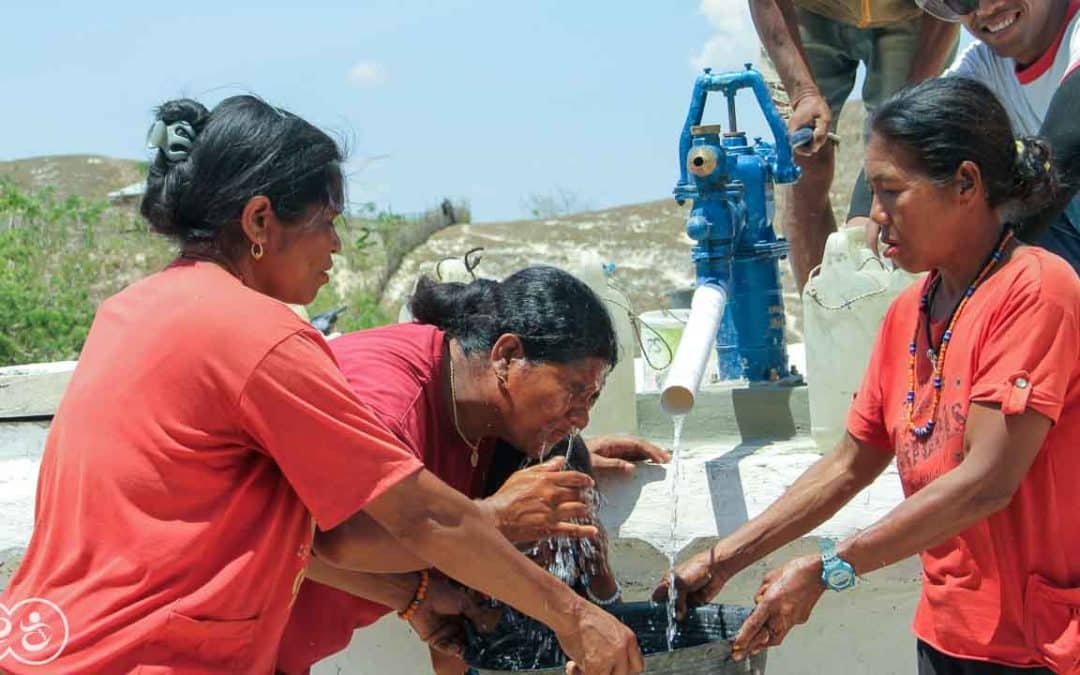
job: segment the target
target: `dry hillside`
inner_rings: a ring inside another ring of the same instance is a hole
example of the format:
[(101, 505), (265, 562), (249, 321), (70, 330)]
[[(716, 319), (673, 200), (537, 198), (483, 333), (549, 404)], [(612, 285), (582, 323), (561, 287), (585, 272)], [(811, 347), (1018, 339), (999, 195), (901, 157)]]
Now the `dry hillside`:
[(65, 155), (22, 159), (0, 163), (0, 177), (7, 177), (24, 187), (35, 191), (50, 187), (61, 197), (72, 195), (94, 200), (105, 199), (108, 193), (138, 181), (145, 179), (145, 164), (136, 161), (91, 155)]

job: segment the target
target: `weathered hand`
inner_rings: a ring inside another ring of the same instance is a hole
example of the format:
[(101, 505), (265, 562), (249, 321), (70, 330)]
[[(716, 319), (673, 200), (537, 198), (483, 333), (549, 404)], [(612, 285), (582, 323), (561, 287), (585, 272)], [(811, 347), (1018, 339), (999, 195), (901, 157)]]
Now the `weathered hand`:
[(789, 133), (803, 127), (812, 127), (814, 131), (813, 140), (809, 145), (803, 145), (795, 149), (796, 154), (807, 155), (812, 155), (819, 151), (828, 139), (828, 133), (831, 120), (831, 110), (828, 104), (817, 89), (799, 94), (792, 99), (792, 114), (788, 124)]
[[(676, 618), (680, 620), (684, 619), (689, 608), (707, 603), (723, 588), (729, 577), (716, 557), (715, 550), (711, 549), (693, 557), (676, 569)], [(671, 579), (669, 573), (665, 575), (653, 592), (652, 599), (658, 602), (667, 602)]]
[(821, 579), (821, 562), (819, 557), (812, 555), (794, 559), (781, 567), (766, 574), (755, 598), (757, 606), (741, 628), (732, 645), (732, 656), (736, 660), (755, 654), (767, 647), (780, 645), (792, 627), (807, 622), (813, 608), (825, 589)]
[(591, 454), (593, 470), (610, 471), (626, 474), (632, 474), (634, 470), (634, 462), (647, 461), (666, 464), (671, 458), (671, 453), (645, 440), (631, 436), (608, 435), (589, 439), (586, 443)]
[(497, 623), (501, 610), (485, 607), (467, 590), (453, 584), (440, 574), (432, 571), (426, 597), (410, 620), (410, 624), (419, 637), (433, 648), (445, 653), (457, 655), (463, 652), (465, 645), (464, 619), (468, 619), (482, 632), (489, 630)]
[(574, 523), (573, 519), (589, 519), (592, 515), (591, 505), (584, 492), (593, 486), (593, 480), (587, 475), (579, 472), (563, 470), (565, 458), (557, 457), (541, 464), (515, 472), (495, 494), (481, 503), (492, 512), (500, 530), (513, 543), (529, 542), (561, 535), (577, 538), (597, 536), (597, 528), (593, 525)]
[(556, 634), (563, 651), (569, 656), (570, 660), (566, 667), (566, 673), (573, 675), (592, 675), (596, 673), (615, 675), (630, 675), (644, 672), (644, 662), (633, 632), (607, 612), (582, 600), (575, 613), (577, 621), (574, 629)]
[(418, 612), (409, 622), (412, 628), (422, 640), (428, 644), (431, 649), (450, 656), (460, 656), (464, 651), (467, 645), (467, 638), (463, 620), (461, 616), (457, 616), (430, 614), (423, 618)]

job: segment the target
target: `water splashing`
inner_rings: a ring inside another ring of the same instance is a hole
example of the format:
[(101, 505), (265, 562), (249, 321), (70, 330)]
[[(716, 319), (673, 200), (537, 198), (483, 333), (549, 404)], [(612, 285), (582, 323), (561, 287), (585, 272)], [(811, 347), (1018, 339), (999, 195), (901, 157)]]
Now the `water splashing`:
[[(598, 573), (602, 555), (597, 543), (587, 539), (576, 540), (566, 536), (556, 536), (536, 542), (526, 553), (546, 567), (548, 572), (570, 587), (580, 590), (588, 585), (591, 576)], [(536, 644), (536, 650), (533, 657), (532, 668), (536, 668), (552, 659), (561, 664), (566, 661), (551, 631), (510, 607), (504, 607), (504, 616), (511, 633), (524, 634), (527, 644)], [(566, 440), (565, 462), (564, 470), (574, 470), (575, 449), (578, 453), (588, 450), (586, 445), (578, 438), (579, 430), (572, 429)], [(590, 488), (583, 497), (591, 504), (594, 515), (598, 513), (601, 498), (598, 491)], [(540, 462), (546, 461), (559, 444), (549, 444), (545, 442), (541, 444)], [(578, 524), (586, 521), (575, 519)]]
[(565, 454), (565, 463), (564, 467), (566, 470), (570, 470), (572, 459), (572, 454), (575, 446), (574, 442), (580, 433), (577, 428), (572, 428), (566, 439), (567, 447)]
[[(588, 585), (591, 575), (597, 573), (600, 555), (593, 541), (586, 539), (576, 540), (566, 536), (557, 536), (538, 543), (537, 552), (550, 554), (549, 572), (571, 587), (582, 587)], [(564, 470), (574, 470), (573, 457), (576, 446), (580, 446), (579, 452), (587, 450), (587, 446), (578, 437), (579, 432), (575, 427), (567, 437)], [(591, 506), (595, 517), (600, 506), (599, 493), (590, 487), (583, 496)], [(580, 524), (588, 522), (574, 518), (573, 522)]]
[(669, 487), (669, 494), (671, 506), (671, 521), (670, 538), (668, 550), (669, 568), (669, 582), (667, 607), (668, 625), (666, 633), (668, 650), (672, 652), (677, 626), (675, 618), (677, 597), (675, 560), (677, 551), (678, 523), (678, 486), (679, 464), (679, 448), (685, 415), (678, 415), (673, 417), (674, 426)]

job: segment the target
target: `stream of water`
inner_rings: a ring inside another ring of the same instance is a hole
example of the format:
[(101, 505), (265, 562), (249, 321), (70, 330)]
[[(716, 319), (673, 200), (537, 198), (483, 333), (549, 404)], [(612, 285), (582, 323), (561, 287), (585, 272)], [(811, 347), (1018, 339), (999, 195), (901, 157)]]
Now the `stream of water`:
[(668, 620), (668, 625), (666, 634), (668, 650), (672, 651), (677, 625), (675, 619), (676, 612), (677, 592), (675, 577), (676, 568), (675, 563), (677, 550), (678, 506), (679, 448), (685, 415), (673, 416), (674, 425), (671, 462), (669, 474), (669, 493), (671, 508), (671, 523), (669, 547), (667, 552), (669, 560), (669, 583), (667, 608)]

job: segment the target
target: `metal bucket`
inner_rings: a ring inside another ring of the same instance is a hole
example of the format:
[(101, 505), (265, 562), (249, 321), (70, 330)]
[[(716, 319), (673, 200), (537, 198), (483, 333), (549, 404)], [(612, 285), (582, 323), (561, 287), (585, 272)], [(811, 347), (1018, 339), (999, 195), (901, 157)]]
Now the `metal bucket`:
[[(668, 651), (666, 632), (668, 624), (666, 605), (647, 602), (634, 602), (613, 606), (609, 611), (634, 631), (644, 655), (648, 675), (733, 675), (739, 673), (761, 675), (765, 672), (766, 652), (738, 662), (732, 660), (729, 640), (733, 639), (751, 611), (746, 607), (715, 604), (694, 608), (685, 622), (678, 624), (672, 651)], [(508, 611), (493, 632), (485, 634), (470, 633), (470, 643), (464, 658), (478, 675), (492, 675), (503, 673), (563, 674), (566, 658), (550, 630), (535, 621)]]

